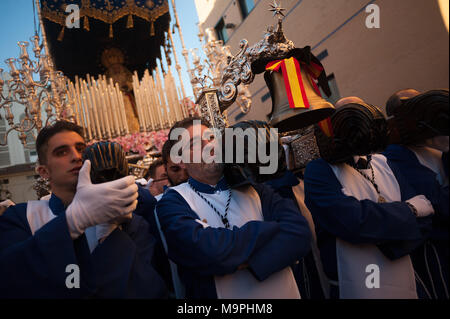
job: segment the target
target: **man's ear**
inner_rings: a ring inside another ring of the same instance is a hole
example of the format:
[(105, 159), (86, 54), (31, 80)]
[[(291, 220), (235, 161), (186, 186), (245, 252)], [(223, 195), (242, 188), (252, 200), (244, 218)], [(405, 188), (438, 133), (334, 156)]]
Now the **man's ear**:
[(38, 165), (36, 168), (37, 173), (43, 178), (48, 179), (50, 179), (50, 173), (46, 165)]

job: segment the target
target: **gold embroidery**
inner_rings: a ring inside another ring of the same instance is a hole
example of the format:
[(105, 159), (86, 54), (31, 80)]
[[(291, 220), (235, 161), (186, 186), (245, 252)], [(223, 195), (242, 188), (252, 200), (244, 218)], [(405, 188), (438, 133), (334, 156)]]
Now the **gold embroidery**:
[[(168, 12), (169, 12), (169, 6), (166, 0), (162, 5), (157, 7), (154, 5), (150, 8), (145, 5), (141, 7), (136, 4), (134, 0), (127, 0), (126, 4), (122, 8), (112, 7), (108, 1), (109, 7), (113, 10), (105, 10), (105, 8), (99, 9), (92, 6), (89, 0), (82, 0), (82, 5), (80, 9), (80, 19), (86, 17), (97, 19), (105, 23), (112, 24), (127, 15), (133, 15), (150, 22), (156, 21), (160, 17)], [(63, 11), (56, 11), (52, 9), (55, 5), (48, 5), (47, 1), (43, 1), (41, 13), (42, 17), (53, 22), (64, 26), (66, 22), (66, 13)]]

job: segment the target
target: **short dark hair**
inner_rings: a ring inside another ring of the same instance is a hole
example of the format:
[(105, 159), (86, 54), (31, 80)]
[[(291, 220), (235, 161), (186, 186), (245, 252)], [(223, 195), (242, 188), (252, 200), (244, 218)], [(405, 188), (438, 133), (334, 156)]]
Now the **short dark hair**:
[(170, 159), (170, 154), (172, 146), (175, 145), (175, 141), (168, 139), (164, 144), (162, 148), (161, 155), (162, 153), (162, 160), (164, 165), (167, 165), (168, 161), (169, 157)]
[[(211, 127), (211, 125), (206, 119), (202, 117), (195, 116), (193, 117), (189, 117), (179, 121), (174, 124), (171, 128), (168, 135), (168, 139), (164, 145), (163, 144), (162, 153), (162, 158), (164, 165), (167, 165), (170, 154), (172, 147), (176, 144), (177, 140), (171, 140), (171, 135), (174, 130), (178, 128), (182, 128), (187, 129), (192, 126), (193, 126), (195, 121), (200, 121), (200, 124), (205, 126), (209, 128)], [(181, 151), (180, 149), (178, 155), (181, 156)]]
[(74, 132), (78, 134), (84, 139), (83, 128), (80, 126), (74, 123), (62, 120), (56, 122), (53, 124), (42, 128), (37, 137), (36, 142), (36, 150), (38, 154), (38, 160), (40, 164), (46, 164), (47, 160), (46, 155), (48, 144), (49, 139), (58, 133), (66, 131)]
[(189, 117), (175, 123), (171, 128), (168, 136), (170, 141), (170, 137), (173, 130), (177, 128), (184, 128), (186, 129), (194, 125), (194, 121), (200, 121), (201, 125), (207, 126), (209, 129), (211, 126), (211, 124), (205, 119), (201, 117)]
[(449, 104), (449, 93), (448, 89), (441, 89), (437, 90), (431, 90), (410, 98), (405, 101), (394, 113), (394, 122), (401, 137), (401, 143), (405, 145), (415, 145), (423, 143), (428, 139), (437, 136), (449, 136), (449, 125), (448, 125), (450, 109)]
[(149, 168), (144, 178), (148, 180), (150, 178), (155, 178), (156, 170), (159, 166), (163, 165), (163, 160), (160, 158), (157, 159), (151, 163)]
[[(402, 105), (402, 101), (410, 98), (421, 93), (416, 90), (411, 88), (407, 88), (409, 89), (403, 89), (396, 92), (392, 95), (389, 98), (386, 103), (386, 113), (389, 117), (393, 115), (394, 114), (394, 110), (401, 105)], [(415, 91), (413, 94), (412, 91)], [(416, 95), (415, 93), (416, 91), (417, 93)]]

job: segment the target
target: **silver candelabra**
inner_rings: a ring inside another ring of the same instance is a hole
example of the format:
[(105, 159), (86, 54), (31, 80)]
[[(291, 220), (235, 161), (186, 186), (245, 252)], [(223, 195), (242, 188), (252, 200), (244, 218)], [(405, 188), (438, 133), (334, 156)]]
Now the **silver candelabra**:
[[(206, 57), (203, 63), (197, 53), (197, 49), (191, 49), (191, 53), (193, 61), (194, 68), (189, 70), (192, 85), (196, 98), (200, 97), (202, 89), (219, 88), (221, 85), (222, 77), (225, 70), (233, 59), (234, 58), (228, 45), (227, 47), (222, 40), (217, 40), (214, 29), (210, 28), (206, 29), (206, 35), (199, 25), (199, 32), (198, 36), (201, 43), (204, 43), (203, 47), (203, 51)], [(251, 95), (247, 84), (241, 83), (238, 87), (237, 97), (235, 101), (240, 108), (241, 112), (248, 113), (252, 104)]]
[[(41, 128), (50, 122), (62, 119), (74, 120), (70, 105), (70, 101), (67, 96), (66, 79), (62, 73), (54, 70), (51, 59), (42, 50), (43, 44), (40, 44), (40, 37), (36, 35), (30, 39), (33, 45), (34, 61), (30, 56), (28, 52), (29, 42), (25, 41), (19, 41), (20, 54), (18, 58), (10, 58), (5, 61), (9, 68), (9, 73), (0, 68), (0, 112), (0, 120), (4, 116), (8, 123), (9, 127), (5, 135), (4, 140), (0, 140), (0, 145), (6, 145), (8, 134), (14, 131), (19, 132), (19, 137), (23, 145), (26, 145), (27, 133), (33, 132), (35, 128), (38, 133)], [(24, 107), (23, 113), (24, 117), (18, 121), (12, 111), (13, 104), (20, 105)], [(43, 109), (47, 115), (43, 117)]]

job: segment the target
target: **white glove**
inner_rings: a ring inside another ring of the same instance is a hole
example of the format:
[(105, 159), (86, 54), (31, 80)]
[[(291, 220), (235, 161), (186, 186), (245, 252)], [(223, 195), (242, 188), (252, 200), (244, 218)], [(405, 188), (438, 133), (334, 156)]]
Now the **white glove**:
[(406, 201), (408, 203), (414, 207), (416, 211), (415, 213), (417, 217), (425, 217), (434, 214), (434, 210), (430, 201), (423, 195), (418, 195)]
[(147, 184), (147, 180), (143, 178), (135, 180), (135, 183), (145, 187)]
[(92, 184), (90, 177), (91, 162), (87, 159), (79, 173), (76, 195), (66, 210), (66, 217), (72, 239), (76, 239), (89, 227), (101, 224), (108, 223), (114, 219), (128, 215), (136, 209), (138, 194), (138, 187), (135, 183), (134, 177), (129, 176), (110, 182), (99, 184)]

